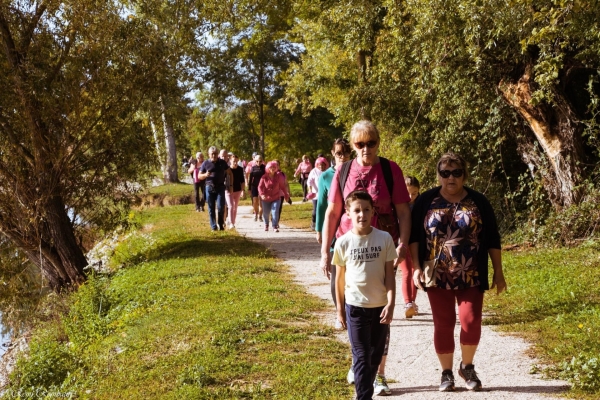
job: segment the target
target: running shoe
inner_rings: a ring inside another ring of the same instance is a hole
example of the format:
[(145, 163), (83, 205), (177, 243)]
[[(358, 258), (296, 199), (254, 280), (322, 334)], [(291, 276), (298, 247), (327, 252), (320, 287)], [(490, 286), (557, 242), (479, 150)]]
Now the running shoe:
[(268, 231), (269, 230), (269, 226), (267, 225), (265, 225), (265, 231)]
[(458, 372), (459, 376), (465, 380), (465, 384), (466, 388), (470, 391), (478, 391), (482, 389), (482, 384), (477, 375), (474, 368), (474, 364), (468, 364), (463, 366), (461, 361)]
[(200, 207), (200, 212), (204, 212), (205, 211), (204, 207)]
[(409, 319), (413, 317), (416, 313), (415, 306), (412, 304), (414, 303), (407, 303), (405, 306), (405, 318)]
[(416, 303), (416, 302), (411, 303), (413, 304), (413, 307), (415, 311), (415, 315), (418, 315), (419, 311), (419, 308), (417, 304)]
[(259, 221), (263, 222), (263, 216), (261, 215), (259, 215)]
[(354, 384), (354, 372), (352, 368), (351, 366), (347, 374), (347, 380), (348, 384)]
[(383, 375), (377, 374), (376, 377), (374, 384), (374, 395), (378, 395), (383, 396), (391, 395), (391, 390), (388, 385), (386, 378)]
[(445, 392), (454, 391), (455, 389), (454, 378), (453, 374), (451, 370), (447, 369), (442, 372), (441, 382), (439, 387), (439, 391), (441, 392)]
[(258, 220), (258, 216), (259, 215), (255, 214), (254, 219), (254, 221), (257, 221)]
[(279, 232), (279, 228), (277, 227), (278, 228), (274, 228), (274, 230), (277, 234)]

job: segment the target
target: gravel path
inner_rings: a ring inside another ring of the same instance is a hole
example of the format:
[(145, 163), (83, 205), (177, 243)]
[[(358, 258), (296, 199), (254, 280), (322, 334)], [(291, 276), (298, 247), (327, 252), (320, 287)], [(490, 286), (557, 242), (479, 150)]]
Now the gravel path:
[[(399, 278), (395, 317), (391, 326), (391, 337), (386, 372), (394, 396), (410, 399), (457, 399), (457, 393), (441, 393), (436, 390), (442, 373), (433, 347), (433, 323), (428, 300), (424, 292), (419, 292), (417, 302), (421, 313), (412, 319), (404, 319), (403, 303)], [(470, 393), (464, 389), (456, 371), (460, 358), (458, 344), (455, 360), (455, 377), (460, 398), (472, 399), (543, 399), (566, 390), (567, 382), (552, 380), (542, 380), (539, 375), (529, 373), (536, 360), (526, 356), (529, 345), (521, 339), (495, 332), (487, 326), (483, 326), (481, 342), (474, 363), (484, 388), (480, 393)], [(239, 207), (236, 229), (239, 233), (269, 248), (291, 268), (297, 282), (306, 287), (307, 291), (331, 303), (331, 316), (325, 321), (333, 326), (335, 315), (328, 282), (318, 267), (320, 250), (313, 233), (305, 230), (288, 228), (282, 225), (279, 234), (273, 231), (265, 232), (262, 224), (253, 220), (249, 206)], [(347, 336), (343, 330), (337, 337), (342, 341), (348, 343)], [(458, 343), (459, 324), (454, 334)], [(286, 212), (284, 208), (282, 215), (284, 223)], [(346, 369), (350, 365), (343, 365), (339, 367)]]

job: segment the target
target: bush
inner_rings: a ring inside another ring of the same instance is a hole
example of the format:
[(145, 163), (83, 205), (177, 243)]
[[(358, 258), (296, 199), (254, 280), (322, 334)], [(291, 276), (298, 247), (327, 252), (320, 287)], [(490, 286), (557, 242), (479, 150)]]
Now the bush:
[(63, 322), (64, 328), (71, 342), (78, 346), (84, 346), (94, 339), (105, 335), (109, 332), (107, 315), (110, 308), (110, 301), (106, 292), (106, 288), (108, 284), (107, 278), (98, 277), (91, 274), (86, 283), (80, 287), (76, 293), (72, 296), (73, 302), (69, 314), (64, 318)]
[(49, 336), (43, 336), (32, 342), (27, 356), (20, 356), (14, 370), (10, 377), (10, 388), (6, 391), (7, 398), (35, 398), (27, 396), (34, 393), (37, 398), (42, 398), (49, 392), (56, 391), (73, 370), (77, 367), (78, 362), (76, 358), (65, 343), (59, 342), (55, 336), (51, 335)]
[(591, 393), (595, 393), (600, 391), (600, 355), (581, 354), (572, 358), (571, 362), (565, 362), (562, 366), (563, 370), (561, 374), (562, 377), (572, 383), (574, 387), (583, 391)]

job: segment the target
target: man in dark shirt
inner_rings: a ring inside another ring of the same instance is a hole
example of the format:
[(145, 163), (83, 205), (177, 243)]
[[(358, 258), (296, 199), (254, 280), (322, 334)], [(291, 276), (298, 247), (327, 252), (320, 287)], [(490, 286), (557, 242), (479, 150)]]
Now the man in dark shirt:
[[(225, 181), (226, 171), (230, 168), (224, 160), (218, 158), (218, 151), (215, 146), (211, 146), (208, 151), (208, 159), (201, 165), (199, 177), (205, 180), (206, 190), (206, 196), (211, 227), (213, 231), (219, 230), (224, 230), (225, 188)], [(215, 203), (217, 208), (217, 217), (215, 217)]]

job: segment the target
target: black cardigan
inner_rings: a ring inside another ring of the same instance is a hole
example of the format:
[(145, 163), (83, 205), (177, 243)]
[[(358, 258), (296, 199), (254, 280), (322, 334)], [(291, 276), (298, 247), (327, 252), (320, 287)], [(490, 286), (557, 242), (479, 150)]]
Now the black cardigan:
[[(489, 289), (488, 266), (488, 253), (489, 249), (501, 249), (501, 242), (494, 211), (486, 197), (481, 193), (467, 187), (464, 187), (480, 211), (482, 220), (482, 229), (478, 237), (480, 245), (477, 257), (478, 272), (480, 279), (480, 289), (482, 292)], [(427, 252), (426, 243), (426, 234), (424, 226), (426, 215), (433, 200), (439, 194), (441, 187), (436, 187), (421, 194), (416, 200), (412, 212), (412, 227), (409, 243), (419, 242), (419, 249), (418, 253), (421, 268)]]

